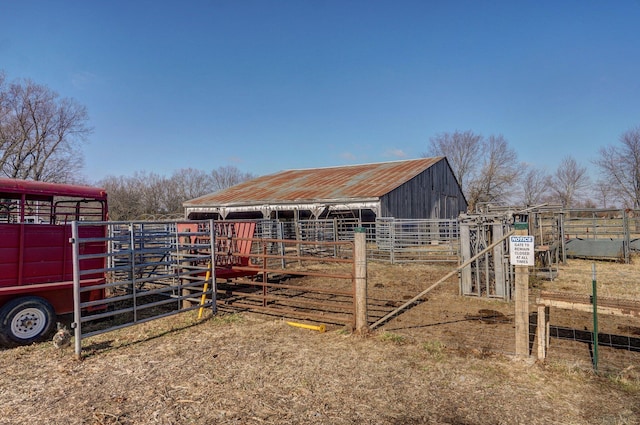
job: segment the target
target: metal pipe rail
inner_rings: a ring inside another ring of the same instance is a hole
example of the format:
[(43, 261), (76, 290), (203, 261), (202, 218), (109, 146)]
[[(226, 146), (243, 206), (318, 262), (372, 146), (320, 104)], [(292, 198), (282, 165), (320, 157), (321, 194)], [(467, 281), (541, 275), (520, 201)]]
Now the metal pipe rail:
[[(355, 309), (355, 263), (353, 258), (316, 257), (301, 253), (298, 247), (311, 245), (320, 249), (335, 248), (344, 252), (354, 253), (354, 243), (350, 241), (329, 242), (319, 241), (315, 242), (278, 239), (237, 238), (237, 241), (246, 241), (252, 244), (252, 253), (236, 254), (249, 260), (249, 266), (233, 266), (233, 270), (245, 271), (257, 276), (254, 280), (245, 279), (218, 283), (218, 308), (240, 308), (267, 314), (308, 319), (340, 324), (353, 324)], [(268, 248), (273, 244), (285, 246), (291, 249), (280, 254), (275, 254)], [(295, 283), (272, 282), (274, 276), (286, 279), (296, 278)]]
[[(76, 356), (80, 357), (84, 338), (187, 311), (210, 307), (215, 314), (216, 308), (215, 272), (202, 273), (210, 269), (203, 264), (214, 264), (213, 251), (215, 236), (213, 220), (199, 222), (189, 221), (188, 225), (196, 224), (203, 230), (198, 232), (179, 232), (180, 222), (90, 222), (93, 227), (97, 224), (105, 227), (104, 238), (82, 238), (80, 229), (89, 223), (73, 221), (72, 226), (72, 246), (74, 277), (74, 308), (75, 350)], [(83, 263), (90, 258), (104, 258), (104, 267), (98, 270), (94, 264), (91, 270), (83, 269)], [(100, 253), (83, 254), (83, 246), (88, 244), (104, 244), (104, 250)], [(184, 242), (186, 237), (192, 238), (196, 234), (209, 237), (210, 244)], [(102, 279), (90, 284), (83, 277), (89, 275), (101, 275)]]

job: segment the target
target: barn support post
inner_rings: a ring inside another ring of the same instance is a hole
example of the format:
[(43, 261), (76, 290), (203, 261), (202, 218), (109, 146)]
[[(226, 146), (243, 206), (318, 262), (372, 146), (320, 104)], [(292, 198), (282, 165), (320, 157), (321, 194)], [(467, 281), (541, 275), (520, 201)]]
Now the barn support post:
[[(529, 356), (529, 290), (528, 286), (529, 282), (529, 266), (515, 265), (515, 330), (516, 348), (515, 346), (516, 357), (523, 357), (525, 358)], [(526, 236), (529, 234), (528, 229), (528, 222), (514, 222), (515, 236)]]
[(302, 262), (299, 258), (301, 257), (302, 253), (301, 247), (302, 235), (300, 227), (301, 225), (300, 220), (299, 211), (296, 207), (294, 210), (294, 224), (295, 238), (297, 243), (295, 244), (296, 248), (296, 252), (298, 259), (298, 263), (301, 267)]
[(354, 265), (355, 287), (355, 330), (359, 333), (366, 333), (368, 329), (367, 294), (367, 270), (366, 247), (366, 230), (362, 227), (358, 227), (354, 229)]
[[(337, 218), (334, 218), (332, 223), (333, 229), (333, 242), (337, 242), (339, 240), (338, 229), (338, 222)], [(338, 258), (338, 246), (334, 244), (333, 252), (334, 250), (334, 258)]]

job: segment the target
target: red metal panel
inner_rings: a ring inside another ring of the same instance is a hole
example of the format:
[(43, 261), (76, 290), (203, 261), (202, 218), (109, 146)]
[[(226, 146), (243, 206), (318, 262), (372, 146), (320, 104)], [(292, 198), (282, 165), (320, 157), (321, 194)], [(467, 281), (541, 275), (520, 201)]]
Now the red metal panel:
[[(236, 235), (239, 239), (237, 242), (237, 249), (239, 254), (248, 255), (251, 253), (252, 240), (247, 240), (245, 239), (253, 238), (256, 226), (255, 222), (238, 222), (234, 224), (236, 231)], [(244, 256), (240, 258), (240, 264), (246, 267), (249, 263), (249, 258)]]
[[(256, 226), (255, 222), (234, 222), (220, 223), (216, 223), (216, 249), (217, 253), (216, 260), (216, 278), (227, 279), (238, 277), (255, 275), (257, 273), (253, 271), (246, 271), (235, 269), (236, 266), (248, 266), (250, 258), (246, 256), (251, 253), (252, 240), (240, 240), (243, 238), (253, 238)], [(243, 254), (242, 256), (237, 254)]]
[(0, 224), (0, 234), (2, 235), (0, 238), (0, 287), (2, 287), (16, 284), (18, 276), (18, 256), (19, 252), (16, 248), (19, 244), (19, 226), (12, 224)]
[(107, 195), (105, 189), (86, 186), (62, 184), (36, 181), (0, 178), (0, 193), (15, 193), (13, 194), (27, 193), (32, 195), (51, 196), (64, 196), (84, 198), (83, 197), (99, 200), (107, 200)]
[[(0, 240), (0, 287), (17, 286), (64, 281), (71, 281), (73, 277), (71, 246), (69, 242), (71, 235), (70, 225), (63, 226), (51, 225), (20, 225), (10, 224), (0, 226), (3, 236)], [(104, 226), (85, 226), (81, 228), (82, 237), (104, 236)], [(83, 254), (96, 253), (103, 253), (106, 249), (104, 243), (83, 244)], [(86, 259), (81, 264), (82, 269), (104, 268), (104, 258)], [(20, 250), (22, 250), (22, 278), (19, 277), (19, 268)], [(22, 230), (23, 237), (23, 246), (19, 244), (19, 234)], [(99, 276), (86, 276), (87, 279)]]
[[(71, 225), (50, 225), (0, 224), (0, 230), (3, 236), (0, 240), (0, 305), (17, 295), (25, 294), (44, 297), (50, 302), (58, 314), (70, 312), (73, 308), (72, 284), (73, 285), (72, 247), (69, 241), (71, 234)], [(105, 237), (105, 227), (101, 225), (83, 226), (80, 230), (82, 238), (97, 237)], [(105, 268), (105, 257), (82, 260), (80, 266), (84, 270)], [(82, 254), (103, 253), (107, 250), (104, 242), (84, 244)], [(84, 286), (91, 281), (105, 281), (101, 272), (82, 276)], [(90, 293), (84, 296), (91, 297)]]
[(70, 251), (70, 246), (68, 239), (64, 240), (66, 226), (44, 225), (22, 225), (24, 237), (23, 264), (23, 274), (21, 282), (16, 282), (17, 285), (25, 285), (29, 284), (53, 282), (65, 280), (72, 280), (72, 277), (63, 276), (65, 251)]

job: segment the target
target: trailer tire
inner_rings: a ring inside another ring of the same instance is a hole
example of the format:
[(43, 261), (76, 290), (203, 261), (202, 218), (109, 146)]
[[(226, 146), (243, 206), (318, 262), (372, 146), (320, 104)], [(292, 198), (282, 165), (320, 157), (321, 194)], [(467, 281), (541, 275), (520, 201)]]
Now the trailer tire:
[(12, 299), (0, 309), (0, 343), (7, 346), (26, 345), (44, 338), (48, 336), (53, 330), (56, 316), (54, 310), (48, 301), (42, 298), (33, 296)]

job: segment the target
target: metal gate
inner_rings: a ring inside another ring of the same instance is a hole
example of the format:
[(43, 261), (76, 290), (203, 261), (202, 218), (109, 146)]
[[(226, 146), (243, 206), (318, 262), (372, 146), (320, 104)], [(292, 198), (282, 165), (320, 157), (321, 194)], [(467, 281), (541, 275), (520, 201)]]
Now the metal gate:
[[(83, 222), (74, 222), (72, 226), (74, 281), (74, 319), (76, 356), (81, 356), (81, 339), (190, 310), (209, 308), (215, 313), (219, 310), (246, 310), (292, 318), (336, 324), (352, 324), (355, 320), (355, 279), (354, 242), (302, 241), (256, 237), (256, 222), (216, 222), (211, 220), (176, 222), (102, 222), (97, 224), (104, 226), (104, 237), (81, 238)], [(87, 275), (103, 277), (91, 280), (83, 278)], [(103, 267), (95, 268), (96, 261), (103, 263)]]
[[(218, 295), (217, 300), (219, 309), (234, 311), (245, 310), (285, 317), (327, 323), (347, 325), (354, 322), (355, 300), (354, 242), (347, 241), (337, 242), (240, 237), (236, 240), (250, 244), (251, 249), (236, 255), (250, 259), (246, 265), (235, 266), (234, 271), (246, 273), (234, 279), (218, 279), (217, 287)], [(272, 250), (274, 246), (278, 247), (277, 251)]]
[[(514, 289), (514, 277), (508, 259), (508, 242), (504, 240), (498, 244), (491, 250), (486, 250), (493, 242), (501, 239), (510, 231), (510, 225), (504, 216), (497, 215), (492, 217), (484, 216), (469, 216), (463, 217), (460, 224), (461, 246), (461, 262), (466, 263), (469, 259), (476, 258), (468, 265), (461, 269), (460, 276), (460, 291), (461, 295), (495, 298), (506, 300), (510, 300)], [(484, 251), (484, 255), (476, 255)]]
[[(72, 223), (72, 244), (74, 276), (74, 308), (75, 352), (78, 357), (81, 353), (81, 340), (88, 337), (182, 312), (200, 308), (216, 309), (214, 253), (215, 234), (213, 221), (165, 222), (103, 222), (98, 224), (104, 226), (104, 237), (80, 237), (82, 227), (88, 225), (96, 226), (96, 222), (87, 223), (76, 221)], [(82, 277), (100, 275), (100, 279), (87, 280)], [(103, 267), (95, 269), (96, 259), (101, 260)]]

